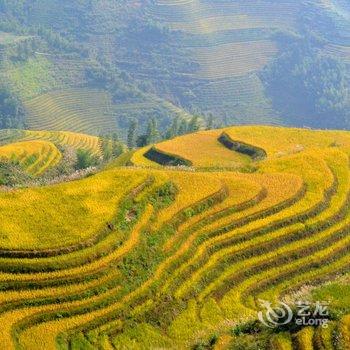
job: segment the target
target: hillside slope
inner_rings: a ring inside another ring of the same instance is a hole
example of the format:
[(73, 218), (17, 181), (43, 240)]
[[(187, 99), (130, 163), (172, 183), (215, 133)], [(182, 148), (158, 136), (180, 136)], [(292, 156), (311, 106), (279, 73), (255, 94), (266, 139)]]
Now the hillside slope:
[[(343, 131), (319, 131), (253, 126), (228, 128), (188, 135), (154, 146), (156, 152), (180, 159), (185, 157), (192, 162), (192, 166), (168, 167), (129, 167), (111, 167), (85, 179), (53, 186), (23, 189), (0, 194), (1, 224), (0, 250), (1, 320), (3, 327), (0, 338), (5, 349), (15, 349), (19, 346), (24, 349), (181, 349), (206, 348), (232, 349), (247, 346), (263, 349), (318, 349), (320, 339), (334, 345), (328, 349), (343, 349), (349, 346), (349, 310), (336, 297), (330, 306), (332, 313), (332, 331), (328, 333), (320, 327), (289, 327), (279, 334), (256, 323), (259, 298), (275, 303), (305, 286), (318, 285), (349, 273), (349, 245), (350, 133)], [(242, 160), (251, 166), (228, 172), (229, 151), (234, 162)], [(135, 158), (142, 160), (143, 152)]]
[[(59, 127), (68, 130), (98, 134), (108, 129), (124, 136), (131, 119), (136, 118), (140, 123), (140, 129), (144, 129), (152, 115), (157, 117), (161, 130), (165, 130), (174, 116), (189, 113), (206, 115), (213, 113), (217, 126), (237, 123), (284, 124), (303, 126), (348, 128), (350, 99), (349, 86), (350, 9), (347, 1), (335, 0), (255, 0), (251, 1), (207, 0), (174, 1), (170, 0), (122, 1), (107, 0), (92, 2), (51, 0), (22, 2), (16, 0), (11, 2), (3, 1), (0, 7), (0, 64), (0, 74), (7, 87), (21, 102), (28, 115), (26, 121), (28, 127), (55, 130)], [(42, 109), (57, 103), (57, 108), (51, 116), (44, 115)], [(98, 94), (105, 94), (94, 106), (84, 101), (95, 101)], [(7, 122), (6, 127), (18, 127)], [(96, 112), (97, 107), (101, 108), (101, 113)]]

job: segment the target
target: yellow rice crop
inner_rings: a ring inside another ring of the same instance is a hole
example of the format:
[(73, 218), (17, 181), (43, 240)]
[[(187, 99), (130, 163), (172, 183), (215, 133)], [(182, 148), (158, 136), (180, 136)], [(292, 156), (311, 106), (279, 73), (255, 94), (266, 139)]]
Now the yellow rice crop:
[[(34, 315), (38, 312), (57, 310), (63, 311), (67, 307), (87, 305), (92, 302), (104, 297), (103, 293), (89, 299), (75, 302), (70, 302), (59, 305), (54, 305), (42, 306), (30, 309), (24, 309), (15, 311), (11, 311), (0, 316), (0, 319), (4, 317), (6, 318), (6, 323), (3, 328), (3, 333), (0, 337), (3, 344), (7, 344), (5, 349), (11, 349), (13, 345), (10, 339), (11, 328), (16, 321), (16, 319), (20, 319), (24, 316)], [(148, 206), (142, 220), (136, 225), (128, 241), (119, 249), (113, 254), (113, 260), (116, 260), (125, 254), (137, 244), (139, 237), (140, 231), (148, 221), (153, 211), (152, 207)], [(46, 323), (36, 328), (43, 327), (50, 330), (46, 337), (38, 339), (35, 337), (30, 336), (26, 341), (26, 348), (39, 348), (45, 344), (46, 348), (50, 349), (50, 341), (54, 341), (54, 336), (58, 333), (51, 331), (49, 327)], [(77, 320), (82, 319), (85, 321), (100, 313), (106, 312), (105, 310), (101, 310), (101, 312), (97, 312), (65, 320), (65, 322), (53, 322), (53, 324), (59, 323), (61, 328), (62, 327), (66, 330), (69, 324), (74, 324)], [(113, 294), (113, 289), (107, 292), (106, 294)], [(40, 294), (45, 295), (45, 292), (41, 292)], [(27, 292), (30, 296), (33, 293)], [(73, 287), (73, 290), (77, 289)], [(25, 332), (23, 336), (25, 338)]]
[(292, 343), (290, 337), (291, 336), (287, 333), (280, 333), (276, 335), (275, 335), (271, 338), (270, 343), (272, 349), (281, 350), (292, 350)]
[(129, 238), (125, 241), (121, 247), (113, 251), (111, 254), (107, 255), (100, 259), (80, 266), (60, 271), (31, 274), (8, 274), (4, 273), (0, 274), (0, 280), (4, 281), (9, 280), (13, 280), (30, 281), (34, 280), (39, 282), (48, 279), (53, 280), (59, 278), (70, 277), (74, 276), (78, 277), (83, 273), (91, 273), (108, 267), (110, 263), (114, 262), (118, 260), (132, 249), (138, 243), (139, 239), (140, 231), (149, 220), (153, 212), (153, 206), (147, 206), (147, 210), (140, 221), (134, 228)]
[(62, 146), (67, 146), (76, 149), (85, 149), (90, 151), (95, 154), (100, 154), (99, 140), (97, 136), (94, 136), (66, 131), (38, 131), (28, 130), (27, 132), (26, 130), (22, 141), (33, 140), (46, 140)]
[[(111, 295), (116, 291), (112, 289), (104, 293), (101, 293), (97, 296), (92, 297), (87, 300), (65, 303), (57, 305), (40, 306), (40, 307), (22, 309), (11, 311), (4, 314), (0, 315), (0, 320), (2, 324), (2, 331), (0, 335), (0, 340), (5, 350), (16, 349), (11, 336), (11, 329), (16, 322), (26, 317), (31, 317), (39, 312), (58, 311), (63, 311), (75, 306), (80, 306), (89, 305), (89, 303), (102, 299), (108, 295)], [(31, 329), (32, 334), (31, 335), (26, 332), (23, 335), (26, 349), (56, 349), (55, 342), (55, 337), (58, 333), (58, 328), (45, 323), (34, 328), (41, 328), (41, 333), (35, 334), (35, 330)], [(77, 319), (70, 319), (60, 323), (62, 330), (70, 326), (73, 326)], [(79, 317), (82, 319), (87, 320), (94, 317), (94, 313), (89, 313)], [(30, 336), (26, 340), (26, 335)]]
[[(178, 274), (182, 272), (189, 266), (193, 264), (206, 252), (208, 248), (212, 246), (214, 243), (232, 236), (233, 234), (232, 232), (228, 232), (228, 233), (220, 235), (216, 237), (209, 239), (200, 245), (189, 261), (184, 264), (177, 269), (172, 275), (170, 281), (175, 278)], [(274, 189), (267, 188), (270, 193), (273, 193), (272, 198), (276, 200), (275, 204), (289, 197), (294, 193), (298, 191), (300, 184), (298, 177), (291, 180), (298, 180), (295, 182), (291, 182), (292, 186), (284, 186), (285, 192), (281, 192), (281, 187), (275, 187), (276, 192), (273, 192)], [(241, 231), (244, 232), (251, 227), (252, 230), (255, 227), (261, 227), (264, 221), (267, 223), (271, 222), (270, 218), (265, 218), (246, 226), (242, 229), (235, 230), (234, 235), (238, 235)], [(280, 186), (285, 183), (285, 179), (282, 177), (280, 177), (281, 182)], [(191, 285), (192, 282), (189, 279), (186, 284)], [(168, 288), (168, 283), (164, 283), (164, 288)], [(243, 212), (239, 214), (243, 216), (247, 213)], [(207, 230), (210, 226), (210, 225), (204, 228)], [(194, 238), (190, 237), (188, 240), (192, 240)], [(278, 176), (274, 179), (278, 180)], [(186, 241), (184, 244), (188, 244)], [(276, 180), (275, 184), (278, 182)]]
[(350, 315), (346, 315), (348, 316), (343, 317), (340, 322), (339, 325), (340, 337), (340, 345), (343, 346), (344, 349), (348, 350), (350, 347)]
[[(30, 174), (35, 175), (40, 175), (46, 170), (50, 167), (53, 167), (58, 164), (62, 157), (61, 153), (53, 143), (46, 141), (41, 141), (37, 140), (35, 141), (17, 142), (0, 147), (0, 158), (18, 163)], [(29, 158), (33, 158), (33, 161), (29, 162)]]
[[(43, 298), (79, 295), (87, 288), (101, 287), (101, 294), (81, 300), (56, 304), (54, 299), (47, 305), (33, 307), (24, 304), (22, 308), (0, 314), (3, 327), (0, 337), (3, 348), (14, 349), (13, 330), (17, 323), (24, 319), (47, 313), (70, 311), (82, 306), (86, 310), (84, 314), (41, 323), (25, 329), (18, 334), (21, 345), (26, 349), (55, 349), (57, 335), (116, 311), (124, 312), (94, 330), (99, 337), (94, 346), (109, 348), (114, 344), (108, 330), (120, 332), (114, 345), (129, 342), (140, 349), (156, 347), (154, 326), (146, 325), (148, 313), (158, 306), (158, 298), (166, 297), (167, 307), (174, 308), (174, 318), (157, 332), (167, 335), (176, 348), (185, 348), (215, 332), (221, 335), (238, 322), (256, 318), (256, 297), (274, 301), (290, 290), (311, 281), (328, 276), (349, 266), (349, 253), (345, 250), (350, 244), (350, 237), (344, 234), (327, 246), (322, 244), (335, 237), (338, 231), (350, 224), (350, 214), (340, 217), (336, 215), (346, 202), (350, 186), (349, 158), (350, 150), (350, 134), (346, 132), (319, 131), (247, 126), (183, 136), (155, 146), (160, 150), (191, 160), (196, 167), (222, 167), (211, 172), (164, 169), (111, 168), (89, 178), (70, 183), (0, 194), (0, 246), (12, 249), (54, 247), (71, 244), (90, 237), (116, 213), (121, 199), (133, 188), (151, 176), (155, 178), (153, 185), (145, 192), (136, 197), (136, 202), (144, 200), (147, 194), (166, 182), (173, 182), (179, 190), (173, 203), (155, 213), (152, 205), (147, 205), (138, 222), (120, 247), (94, 261), (60, 271), (32, 273), (12, 273), (5, 270), (0, 273), (0, 281), (53, 281), (58, 278), (70, 278), (107, 269), (125, 261), (133, 268), (133, 250), (148, 239), (155, 244), (163, 232), (158, 230), (178, 214), (225, 188), (230, 195), (220, 202), (204, 208), (196, 215), (188, 209), (188, 215), (167, 242), (162, 241), (151, 275), (134, 286), (126, 284), (127, 294), (121, 294), (118, 287), (104, 292), (103, 285), (113, 278), (120, 278), (121, 269), (90, 282), (33, 290), (0, 291), (0, 306), (12, 301), (23, 301)], [(231, 167), (233, 157), (238, 157), (237, 162), (246, 157), (226, 149), (215, 141), (222, 131), (227, 132), (232, 139), (264, 148), (267, 152), (267, 159), (253, 163), (258, 171), (251, 174), (223, 171), (224, 167)], [(322, 203), (322, 207), (314, 216), (257, 234), (230, 245), (220, 245), (275, 222), (302, 214)], [(293, 198), (299, 199), (287, 208), (258, 218), (241, 227), (212, 236), (206, 235), (233, 222), (272, 208)], [(193, 226), (211, 215), (255, 198), (262, 189), (266, 189), (266, 197), (251, 207), (214, 221), (200, 228)], [(60, 144), (71, 144), (76, 148), (88, 144), (93, 148), (94, 142), (62, 133), (55, 136), (43, 133), (41, 139)], [(290, 234), (321, 222), (330, 222), (330, 226), (295, 239)], [(296, 336), (301, 348), (310, 350), (313, 330), (306, 328)], [(291, 350), (290, 336), (275, 336), (270, 343), (274, 349)], [(349, 317), (344, 317), (339, 326), (345, 348), (350, 344)], [(86, 253), (82, 251), (62, 257), (45, 258), (49, 262), (68, 261)], [(131, 336), (129, 319), (145, 332), (141, 339)], [(113, 302), (90, 312), (87, 307), (113, 296)], [(40, 259), (11, 259), (14, 264), (41, 264)], [(212, 298), (229, 280), (232, 284), (218, 300)], [(305, 252), (279, 265), (279, 258), (295, 252)], [(144, 149), (136, 152), (136, 162), (144, 166), (151, 166), (142, 160)], [(187, 308), (176, 310), (176, 300), (181, 304), (189, 295)], [(242, 253), (242, 259), (226, 264), (225, 259)], [(234, 282), (232, 278), (249, 269), (250, 274)], [(332, 187), (337, 191), (325, 199), (324, 193)], [(272, 249), (260, 253), (260, 248), (266, 244)], [(227, 342), (217, 349), (225, 348), (234, 337), (227, 337)], [(142, 229), (150, 225), (150, 237)], [(314, 246), (321, 246), (318, 250), (306, 255)], [(306, 189), (303, 196), (298, 197), (304, 185)], [(345, 252), (332, 261), (338, 251)], [(326, 260), (330, 264), (316, 264)], [(139, 278), (136, 268), (132, 273)], [(10, 259), (1, 258), (3, 264)], [(103, 247), (111, 241), (105, 240)]]
[(192, 162), (193, 165), (197, 167), (219, 167), (238, 168), (248, 164), (250, 161), (249, 157), (230, 150), (219, 143), (218, 139), (221, 133), (221, 130), (213, 130), (209, 131), (200, 131), (194, 134), (181, 136), (174, 139), (157, 144), (156, 148), (163, 152), (177, 155)]
[(314, 329), (311, 327), (307, 327), (300, 331), (296, 336), (297, 348), (300, 350), (312, 350), (314, 349), (313, 344)]
[[(280, 273), (301, 268), (307, 264), (322, 261), (326, 258), (332, 256), (334, 251), (343, 247), (348, 244), (349, 244), (350, 240), (348, 236), (330, 247), (321, 250), (311, 256), (307, 256), (297, 260), (289, 264), (275, 267), (253, 276), (234, 286), (224, 297), (221, 302), (221, 306), (225, 311), (227, 317), (250, 315), (251, 317), (255, 312), (255, 302), (247, 297), (243, 297), (243, 293), (248, 289), (261, 281), (266, 281), (273, 278)], [(334, 263), (321, 267), (306, 274), (298, 278), (306, 278), (303, 283), (307, 283), (310, 279), (310, 277), (316, 278), (322, 275), (322, 271), (335, 271), (341, 267), (348, 266), (349, 253), (344, 256), (345, 257), (340, 258)], [(261, 257), (257, 257), (245, 262), (244, 268), (246, 268), (258, 260), (261, 260)], [(236, 302), (232, 307), (233, 300)], [(280, 252), (274, 252), (275, 255)], [(289, 280), (293, 282), (294, 278)], [(268, 258), (267, 254), (264, 258)]]
[(336, 145), (350, 149), (350, 138), (348, 133), (343, 131), (320, 131), (292, 128), (288, 128), (264, 126), (244, 126), (242, 127), (234, 127), (225, 129), (225, 131), (233, 140), (248, 143), (263, 148), (267, 153), (269, 157), (281, 157), (290, 154), (294, 154), (310, 148), (318, 148), (322, 149)]
[(104, 227), (117, 210), (118, 204), (122, 197), (136, 185), (145, 180), (147, 175), (143, 172), (131, 177), (130, 170), (119, 171), (111, 170), (88, 178), (70, 183), (65, 183), (57, 185), (38, 188), (29, 188), (0, 194), (0, 215), (3, 219), (1, 220), (0, 227), (2, 233), (0, 243), (2, 247), (21, 249), (56, 247), (72, 244), (90, 236)]
[[(165, 249), (169, 249), (179, 236), (181, 236), (181, 233), (192, 225), (197, 223), (204, 219), (222, 211), (246, 202), (256, 197), (263, 188), (259, 183), (251, 181), (247, 179), (242, 178), (239, 174), (232, 175), (228, 175), (222, 174), (220, 177), (226, 186), (228, 190), (228, 198), (222, 202), (212, 207), (205, 211), (201, 214), (197, 215), (181, 224), (178, 229), (176, 234), (171, 237), (166, 243), (164, 247)], [(191, 238), (194, 238), (195, 234), (191, 234)]]
[(153, 227), (155, 229), (159, 228), (163, 223), (169, 220), (177, 213), (182, 210), (187, 208), (195, 203), (204, 199), (218, 191), (222, 188), (223, 184), (220, 178), (217, 174), (205, 173), (180, 172), (174, 171), (169, 173), (169, 178), (178, 188), (179, 192), (174, 202), (167, 208), (158, 214), (157, 221)]
[(144, 147), (135, 151), (131, 158), (131, 163), (136, 166), (140, 166), (156, 168), (160, 168), (162, 167), (158, 164), (146, 158), (144, 155), (152, 146), (146, 146), (148, 147)]

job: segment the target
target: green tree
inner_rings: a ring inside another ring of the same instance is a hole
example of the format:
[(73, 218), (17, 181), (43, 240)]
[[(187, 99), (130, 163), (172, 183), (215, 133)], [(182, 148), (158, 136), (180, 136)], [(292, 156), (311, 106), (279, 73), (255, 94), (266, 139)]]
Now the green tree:
[(186, 120), (184, 119), (182, 119), (179, 126), (177, 135), (183, 135), (187, 133), (188, 131), (188, 124)]
[(127, 144), (129, 148), (129, 149), (133, 149), (136, 147), (137, 143), (137, 132), (138, 124), (136, 119), (132, 119), (129, 126), (128, 130), (127, 139)]
[(99, 141), (101, 152), (102, 152), (103, 160), (107, 161), (113, 158), (117, 157), (123, 153), (123, 145), (119, 140), (117, 133), (113, 133), (112, 135), (103, 135), (99, 137)]
[(148, 139), (146, 134), (142, 134), (144, 135), (139, 135), (137, 138), (136, 143), (137, 147), (143, 147), (147, 145), (148, 145)]
[(102, 154), (103, 160), (105, 160), (106, 161), (111, 159), (112, 157), (112, 151), (110, 146), (110, 142), (109, 138), (104, 135), (99, 137), (99, 143)]
[(206, 129), (209, 130), (214, 129), (214, 117), (212, 113), (210, 113), (207, 119), (207, 125)]
[(10, 89), (4, 86), (0, 86), (0, 129), (9, 128), (20, 128), (23, 126), (24, 118), (25, 113), (23, 107), (17, 98), (11, 93)]
[(177, 117), (173, 118), (172, 122), (165, 135), (165, 137), (166, 139), (170, 139), (178, 135), (179, 131), (179, 128), (180, 120), (179, 116), (175, 116)]
[(112, 142), (111, 149), (112, 157), (116, 158), (117, 157), (123, 153), (123, 146), (121, 142), (119, 140), (118, 135), (117, 133), (113, 133), (111, 139), (111, 144)]
[(77, 170), (84, 169), (85, 169), (92, 166), (96, 166), (98, 163), (97, 157), (93, 155), (92, 154), (89, 150), (82, 149), (78, 149), (76, 153), (77, 158), (75, 167)]
[(148, 123), (146, 134), (146, 140), (147, 144), (153, 144), (159, 141), (159, 135), (160, 135), (158, 130), (157, 121), (153, 116)]
[(199, 130), (200, 130), (201, 126), (199, 117), (198, 115), (194, 115), (191, 119), (188, 126), (188, 132), (195, 132)]
[(341, 128), (350, 125), (350, 69), (337, 60), (323, 55), (309, 43), (302, 44), (298, 43), (288, 47), (283, 55), (267, 68), (263, 74), (263, 78), (266, 86), (273, 99), (275, 109), (298, 125), (303, 126)]

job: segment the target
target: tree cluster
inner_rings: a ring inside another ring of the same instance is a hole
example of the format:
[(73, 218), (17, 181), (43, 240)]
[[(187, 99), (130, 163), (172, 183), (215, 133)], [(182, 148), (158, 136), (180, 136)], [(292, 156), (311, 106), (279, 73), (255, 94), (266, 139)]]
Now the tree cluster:
[(202, 122), (200, 116), (194, 115), (191, 119), (187, 119), (178, 116), (173, 119), (169, 128), (165, 132), (164, 134), (160, 133), (158, 129), (158, 124), (156, 118), (152, 117), (149, 121), (145, 133), (139, 133), (139, 127), (137, 119), (132, 119), (129, 125), (127, 137), (127, 144), (130, 149), (138, 147), (142, 147), (159, 142), (159, 141), (174, 138), (174, 137), (191, 133), (198, 131), (202, 128)]
[(7, 86), (0, 86), (0, 128), (3, 129), (15, 128), (19, 128), (23, 127), (24, 121), (24, 115), (25, 117), (24, 109), (21, 103), (10, 90)]
[(102, 155), (104, 161), (108, 161), (114, 158), (116, 158), (123, 153), (124, 149), (123, 145), (119, 140), (117, 133), (113, 133), (110, 135), (103, 135), (99, 137), (99, 142)]
[(268, 89), (273, 99), (274, 105), (281, 115), (289, 117), (295, 123), (301, 126), (342, 128), (341, 127), (350, 127), (350, 75), (349, 68), (337, 60), (333, 58), (325, 56), (318, 50), (307, 44), (302, 45), (298, 43), (289, 46), (285, 52), (271, 65), (263, 72), (263, 78)]
[(127, 137), (127, 144), (130, 149), (133, 149), (137, 147), (143, 147), (147, 145), (156, 143), (162, 139), (161, 135), (158, 129), (158, 124), (156, 118), (152, 117), (148, 123), (147, 128), (145, 133), (139, 133), (139, 127), (137, 119), (132, 119), (129, 125)]

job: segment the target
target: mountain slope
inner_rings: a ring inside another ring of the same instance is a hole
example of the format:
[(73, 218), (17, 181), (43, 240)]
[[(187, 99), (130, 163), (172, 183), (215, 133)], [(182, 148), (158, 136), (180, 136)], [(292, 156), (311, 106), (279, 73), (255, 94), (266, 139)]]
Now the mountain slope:
[[(0, 72), (10, 89), (24, 104), (24, 110), (36, 98), (44, 98), (45, 94), (63, 93), (69, 95), (69, 91), (104, 91), (111, 96), (111, 105), (105, 117), (108, 128), (123, 134), (132, 118), (139, 119), (141, 129), (145, 128), (148, 119), (155, 114), (163, 131), (176, 114), (169, 106), (168, 102), (192, 114), (214, 115), (217, 125), (237, 123), (257, 123), (302, 125), (345, 128), (349, 127), (349, 68), (350, 26), (348, 2), (339, 0), (288, 0), (220, 1), (204, 0), (172, 1), (161, 0), (131, 1), (98, 0), (93, 2), (46, 0), (42, 2), (32, 1), (27, 2), (2, 0), (0, 8), (1, 28), (4, 32), (1, 45), (2, 59)], [(102, 131), (93, 123), (83, 131), (97, 134)], [(43, 128), (56, 128), (55, 124), (48, 124), (44, 116)], [(40, 125), (40, 114), (34, 125)], [(61, 125), (69, 130), (62, 120)], [(127, 113), (122, 106), (128, 106)], [(86, 113), (94, 115), (93, 110)]]

